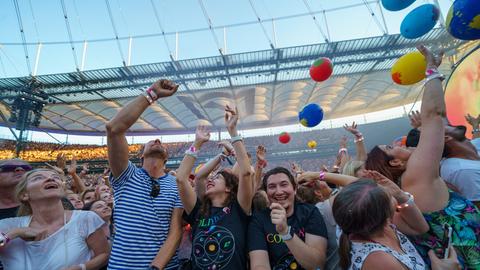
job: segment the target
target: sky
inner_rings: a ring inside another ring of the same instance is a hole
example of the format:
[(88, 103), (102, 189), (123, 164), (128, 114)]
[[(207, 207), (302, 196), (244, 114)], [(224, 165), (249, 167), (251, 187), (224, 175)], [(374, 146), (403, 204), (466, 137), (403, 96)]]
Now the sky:
[[(385, 29), (378, 1), (357, 0), (161, 0), (0, 0), (0, 78), (26, 76), (32, 73), (38, 75), (69, 72), (79, 69), (87, 70), (121, 66), (123, 61), (131, 65), (168, 61), (171, 53), (179, 60), (219, 55), (219, 47), (228, 54), (270, 49), (270, 41), (277, 47), (288, 47), (325, 42), (325, 37), (332, 41), (337, 41), (382, 35)], [(382, 9), (388, 34), (399, 33), (400, 23), (407, 13), (416, 7), (433, 1), (417, 0), (413, 5), (399, 12), (392, 12)], [(452, 0), (438, 0), (443, 15), (447, 13)], [(31, 45), (24, 46), (17, 15), (17, 9), (20, 15), (26, 42)], [(29, 68), (26, 61), (25, 49), (29, 56)], [(0, 131), (0, 136), (8, 132), (3, 127)], [(85, 55), (83, 49), (85, 39), (87, 43)], [(158, 15), (158, 24), (152, 2)], [(64, 9), (68, 19), (64, 19)], [(43, 44), (38, 51), (38, 43)], [(258, 24), (258, 17), (263, 22)], [(73, 51), (70, 36), (73, 43)]]

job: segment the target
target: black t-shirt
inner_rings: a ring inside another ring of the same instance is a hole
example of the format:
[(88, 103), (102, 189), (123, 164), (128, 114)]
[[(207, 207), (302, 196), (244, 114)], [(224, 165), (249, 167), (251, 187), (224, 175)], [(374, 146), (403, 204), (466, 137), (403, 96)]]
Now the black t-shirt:
[[(248, 238), (248, 252), (256, 250), (264, 250), (268, 251), (269, 259), (272, 270), (289, 269), (304, 269), (296, 260), (276, 230), (275, 225), (271, 222), (270, 209), (265, 209), (254, 213), (251, 221), (249, 225)], [(313, 205), (295, 202), (293, 215), (287, 218), (287, 222), (293, 232), (301, 239), (305, 242), (305, 233), (321, 236), (327, 239), (327, 230), (323, 219), (318, 209)]]
[(247, 262), (246, 251), (246, 241), (249, 217), (245, 213), (237, 201), (233, 202), (227, 207), (211, 207), (210, 215), (207, 218), (200, 215), (201, 202), (197, 199), (196, 205), (189, 215), (184, 212), (183, 219), (192, 226), (192, 253), (191, 258), (193, 269), (213, 269), (217, 270), (224, 269), (237, 269), (242, 270), (246, 269)]

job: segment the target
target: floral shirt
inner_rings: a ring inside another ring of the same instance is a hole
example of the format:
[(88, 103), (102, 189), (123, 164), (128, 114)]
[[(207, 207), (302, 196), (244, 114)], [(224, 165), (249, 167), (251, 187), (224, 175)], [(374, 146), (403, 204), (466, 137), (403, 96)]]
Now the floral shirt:
[(425, 261), (429, 261), (427, 253), (430, 249), (434, 249), (437, 255), (441, 257), (442, 251), (442, 244), (444, 232), (443, 225), (447, 222), (452, 228), (452, 244), (456, 251), (460, 262), (466, 269), (476, 269), (480, 270), (480, 212), (472, 202), (462, 197), (457, 193), (450, 191), (448, 205), (443, 209), (439, 211), (423, 214), (430, 228), (428, 232), (419, 236), (412, 237), (410, 238)]

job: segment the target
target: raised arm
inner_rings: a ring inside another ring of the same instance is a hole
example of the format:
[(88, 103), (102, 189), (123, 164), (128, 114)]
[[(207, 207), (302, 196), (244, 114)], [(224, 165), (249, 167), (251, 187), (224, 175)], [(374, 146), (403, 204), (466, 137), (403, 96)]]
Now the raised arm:
[(402, 178), (402, 188), (409, 191), (415, 195), (421, 195), (423, 201), (430, 201), (434, 199), (432, 196), (445, 195), (446, 187), (443, 181), (439, 176), (439, 172), (440, 162), (444, 145), (444, 137), (445, 131), (443, 119), (446, 115), (446, 109), (440, 74), (436, 71), (442, 60), (442, 55), (436, 56), (423, 46), (419, 46), (418, 49), (425, 57), (427, 61), (427, 70), (433, 74), (427, 76), (421, 107), (421, 132), (419, 142), (416, 150), (412, 152), (407, 164), (406, 171)]
[(364, 142), (364, 138), (362, 134), (357, 128), (357, 125), (354, 121), (351, 126), (350, 126), (346, 124), (344, 126), (345, 130), (346, 130), (355, 136), (355, 140), (354, 140), (356, 147), (356, 160), (362, 161), (366, 161), (367, 157), (367, 153), (366, 148)]
[(297, 180), (299, 184), (304, 184), (302, 183), (309, 182), (318, 180), (322, 180), (328, 183), (333, 184), (339, 186), (345, 186), (357, 180), (359, 178), (352, 176), (334, 173), (325, 172), (321, 171), (323, 172), (303, 172), (303, 173), (299, 175)]
[(140, 95), (119, 111), (113, 119), (108, 122), (106, 126), (107, 134), (107, 142), (109, 166), (114, 177), (117, 178), (127, 168), (128, 162), (128, 144), (125, 135), (126, 131), (136, 122), (141, 115), (154, 100), (152, 96), (156, 99), (171, 96), (176, 92), (179, 86), (174, 83), (174, 82), (166, 80), (158, 80), (151, 86), (145, 95)]
[(464, 117), (467, 121), (472, 127), (472, 139), (475, 139), (480, 138), (480, 113), (476, 118), (468, 114)]
[(198, 152), (204, 143), (210, 139), (210, 133), (209, 129), (205, 126), (198, 126), (196, 132), (195, 140), (193, 144), (190, 149), (186, 152), (184, 157), (178, 169), (176, 178), (177, 184), (184, 209), (187, 214), (190, 214), (195, 206), (197, 199), (197, 195), (193, 188), (188, 180), (196, 159)]
[(262, 185), (262, 178), (263, 170), (266, 166), (267, 165), (266, 156), (266, 148), (262, 145), (258, 145), (256, 151), (256, 162), (254, 180), (254, 191), (257, 191)]
[(213, 171), (219, 166), (224, 155), (221, 153), (211, 159), (201, 167), (195, 176), (195, 192), (198, 198), (202, 199), (205, 193), (205, 180), (208, 178), (209, 174)]
[(245, 213), (250, 214), (251, 210), (252, 201), (254, 194), (253, 173), (242, 138), (238, 135), (237, 126), (238, 118), (239, 118), (237, 109), (232, 108), (227, 105), (225, 108), (225, 121), (227, 129), (231, 137), (236, 157), (237, 163), (239, 167), (239, 184), (237, 196), (238, 203), (239, 203)]
[(73, 188), (74, 186), (77, 193), (82, 193), (86, 188), (86, 187), (81, 178), (77, 175), (76, 171), (77, 167), (77, 163), (76, 158), (77, 157), (73, 156), (69, 167), (68, 169), (68, 173), (69, 173), (73, 180)]

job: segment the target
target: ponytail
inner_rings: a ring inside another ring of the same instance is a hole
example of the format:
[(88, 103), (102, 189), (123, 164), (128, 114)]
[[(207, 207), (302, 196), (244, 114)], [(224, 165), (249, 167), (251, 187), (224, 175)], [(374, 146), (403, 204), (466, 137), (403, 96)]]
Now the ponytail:
[(339, 263), (341, 268), (345, 270), (349, 268), (351, 263), (351, 244), (349, 239), (347, 235), (343, 232), (342, 233), (339, 242), (339, 251), (340, 261)]

